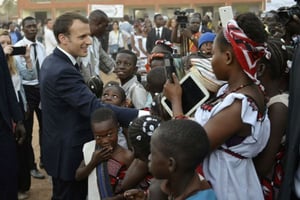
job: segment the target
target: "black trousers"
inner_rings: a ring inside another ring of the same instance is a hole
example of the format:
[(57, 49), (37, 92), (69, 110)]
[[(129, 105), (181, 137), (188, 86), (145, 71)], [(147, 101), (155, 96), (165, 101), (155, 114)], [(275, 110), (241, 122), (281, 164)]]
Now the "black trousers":
[[(23, 144), (17, 144), (17, 148), (18, 166), (18, 191), (23, 192), (27, 191), (30, 189), (31, 183), (30, 166), (28, 160), (30, 159), (28, 158), (29, 152), (29, 146), (27, 141), (26, 140)], [(25, 139), (27, 140), (27, 138)]]
[[(3, 124), (3, 119), (0, 119), (0, 199), (3, 200), (17, 200), (17, 160), (16, 145), (15, 138), (12, 132), (4, 122)], [(0, 118), (2, 118), (1, 113), (0, 114)]]
[[(25, 117), (24, 124), (26, 131), (26, 135), (28, 139), (29, 140), (26, 140), (28, 147), (28, 160), (30, 168), (31, 169), (36, 169), (37, 167), (35, 161), (34, 150), (33, 152), (32, 141), (33, 128), (34, 120), (34, 111), (36, 114), (39, 125), (39, 139), (40, 149), (43, 147), (41, 147), (42, 127), (42, 113), (40, 107), (39, 109), (40, 101), (40, 90), (38, 86), (24, 85), (24, 88), (27, 102), (28, 106), (28, 110), (26, 115)], [(42, 161), (42, 157), (40, 157), (40, 161)]]
[[(20, 192), (24, 192), (29, 190), (31, 185), (30, 166), (28, 161), (29, 159), (29, 144), (27, 136), (23, 144), (17, 144), (17, 149), (18, 169), (18, 191)], [(24, 113), (25, 113), (24, 108), (24, 103), (23, 101), (20, 93), (18, 93), (19, 99), (19, 104), (23, 112)]]
[(53, 189), (52, 200), (85, 200), (87, 196), (87, 180), (81, 181), (66, 181), (56, 178), (52, 178), (52, 183)]

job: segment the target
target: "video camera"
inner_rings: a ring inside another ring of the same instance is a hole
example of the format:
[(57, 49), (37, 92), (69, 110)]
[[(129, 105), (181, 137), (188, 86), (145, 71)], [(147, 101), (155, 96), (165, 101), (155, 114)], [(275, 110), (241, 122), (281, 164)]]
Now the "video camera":
[(285, 25), (293, 18), (293, 15), (295, 15), (299, 17), (300, 17), (300, 6), (299, 4), (300, 0), (296, 0), (297, 4), (290, 7), (281, 7), (277, 9), (277, 12), (280, 18), (281, 22)]
[(188, 13), (190, 13), (194, 12), (194, 9), (187, 9), (185, 10), (176, 10), (174, 13), (175, 16), (176, 14), (176, 21), (182, 29), (187, 27), (188, 22), (189, 24), (188, 19)]

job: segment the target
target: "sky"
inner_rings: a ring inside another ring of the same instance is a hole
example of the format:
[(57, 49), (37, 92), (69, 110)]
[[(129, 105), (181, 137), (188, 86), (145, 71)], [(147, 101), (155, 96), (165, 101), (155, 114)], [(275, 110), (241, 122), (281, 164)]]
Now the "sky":
[(270, 4), (268, 1), (266, 4), (266, 11), (273, 10), (275, 10), (279, 8), (279, 7), (286, 6), (291, 6), (295, 4), (296, 2), (293, 0), (271, 0)]

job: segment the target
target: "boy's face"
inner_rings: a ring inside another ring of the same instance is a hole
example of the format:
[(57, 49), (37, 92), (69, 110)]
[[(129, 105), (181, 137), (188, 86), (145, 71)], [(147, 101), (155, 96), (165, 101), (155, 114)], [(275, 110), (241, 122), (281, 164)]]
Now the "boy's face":
[(131, 79), (136, 72), (137, 71), (137, 67), (135, 65), (133, 60), (133, 56), (125, 53), (118, 53), (116, 57), (116, 65), (115, 72), (119, 79), (123, 82), (125, 82)]
[(96, 142), (96, 145), (100, 146), (102, 148), (110, 148), (114, 149), (117, 145), (118, 137), (118, 125), (111, 119), (101, 122), (97, 122), (92, 124), (92, 129), (94, 134), (94, 138)]
[(168, 169), (169, 169), (169, 158), (165, 156), (162, 152), (162, 145), (159, 139), (158, 134), (159, 134), (157, 128), (151, 138), (151, 152), (149, 156), (149, 162), (148, 164), (149, 170), (156, 179), (168, 179), (168, 174), (170, 173)]
[(102, 98), (101, 97), (102, 102), (109, 104), (115, 105), (118, 106), (123, 106), (124, 102), (122, 102), (121, 95), (119, 91), (114, 87), (109, 87), (107, 88), (103, 91)]
[(213, 43), (211, 42), (205, 42), (207, 43), (203, 43), (200, 48), (200, 50), (203, 54), (204, 53), (208, 55), (211, 55), (212, 53), (212, 49)]

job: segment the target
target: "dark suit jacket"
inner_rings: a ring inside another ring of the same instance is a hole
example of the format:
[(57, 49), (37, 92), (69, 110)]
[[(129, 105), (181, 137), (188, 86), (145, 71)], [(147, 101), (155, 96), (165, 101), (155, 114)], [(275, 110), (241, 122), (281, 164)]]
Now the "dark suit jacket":
[(92, 132), (90, 126), (90, 114), (96, 109), (103, 106), (109, 106), (116, 114), (121, 125), (126, 125), (138, 115), (138, 110), (122, 108), (109, 105), (102, 104), (90, 90), (86, 85), (82, 76), (78, 70), (73, 65), (71, 61), (63, 52), (56, 48), (53, 53), (46, 58), (42, 64), (40, 80), (40, 86), (42, 107), (43, 121), (42, 154), (44, 159), (43, 163), (49, 175), (62, 180), (71, 181), (75, 179), (75, 172), (83, 159), (82, 150), (83, 144), (93, 139)]
[(300, 81), (299, 77), (300, 71), (300, 45), (294, 52), (291, 71), (289, 72), (290, 76), (289, 89), (289, 103), (288, 122), (288, 126), (286, 136), (287, 142), (286, 157), (284, 169), (284, 173), (283, 182), (280, 189), (280, 193), (279, 200), (292, 199), (292, 192), (294, 189), (294, 181), (295, 173), (298, 168), (299, 158), (300, 136), (300, 107), (299, 103), (300, 99)]
[(161, 37), (159, 38), (156, 37), (156, 28), (152, 28), (152, 29), (148, 34), (146, 44), (147, 52), (150, 53), (151, 53), (152, 50), (155, 45), (156, 40), (163, 39), (170, 41), (171, 41), (171, 35), (172, 31), (167, 28), (163, 27), (162, 34), (161, 32)]
[(0, 114), (4, 124), (8, 126), (4, 127), (0, 127), (0, 136), (4, 133), (3, 128), (7, 128), (5, 129), (12, 131), (12, 121), (16, 121), (14, 122), (20, 121), (23, 119), (23, 115), (20, 106), (17, 101), (17, 99), (12, 82), (11, 77), (6, 60), (2, 47), (0, 47), (0, 99), (1, 97), (0, 104)]

